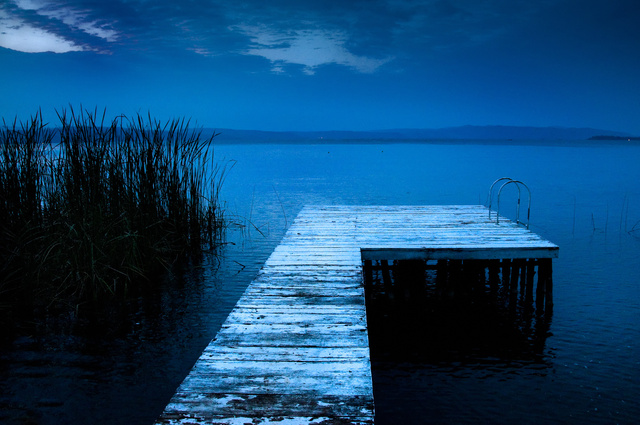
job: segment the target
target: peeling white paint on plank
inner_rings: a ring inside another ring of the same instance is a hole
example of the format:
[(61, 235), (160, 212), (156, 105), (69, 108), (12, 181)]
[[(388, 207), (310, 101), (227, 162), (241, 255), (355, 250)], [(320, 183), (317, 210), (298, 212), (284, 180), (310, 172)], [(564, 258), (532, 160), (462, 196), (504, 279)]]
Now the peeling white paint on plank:
[(361, 398), (356, 396), (320, 396), (311, 403), (307, 397), (287, 394), (258, 396), (243, 394), (203, 394), (196, 397), (191, 397), (187, 394), (180, 398), (181, 394), (177, 394), (176, 401), (171, 404), (172, 409), (187, 411), (198, 405), (207, 406), (215, 406), (218, 412), (241, 416), (248, 408), (260, 411), (268, 415), (281, 415), (285, 417), (297, 414), (301, 416), (305, 415), (318, 416), (334, 416), (336, 411), (343, 414), (351, 413), (359, 407), (363, 408), (363, 402)]
[(303, 361), (307, 362), (324, 361), (351, 361), (355, 359), (366, 359), (369, 355), (368, 347), (353, 347), (349, 351), (343, 350), (336, 350), (332, 348), (314, 347), (269, 347), (209, 345), (204, 351), (201, 357), (202, 360), (225, 359), (229, 360), (236, 359), (262, 361)]

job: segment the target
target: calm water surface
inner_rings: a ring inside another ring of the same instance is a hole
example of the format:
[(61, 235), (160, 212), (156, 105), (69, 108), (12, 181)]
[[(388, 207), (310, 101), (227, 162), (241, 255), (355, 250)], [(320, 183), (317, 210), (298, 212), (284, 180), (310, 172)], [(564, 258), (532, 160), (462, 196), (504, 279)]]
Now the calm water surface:
[[(631, 231), (640, 220), (640, 146), (540, 146), (373, 144), (369, 145), (217, 145), (217, 158), (238, 161), (227, 177), (222, 196), (239, 227), (231, 227), (219, 261), (206, 259), (192, 270), (176, 271), (172, 278), (178, 285), (166, 285), (154, 300), (134, 300), (128, 308), (128, 321), (116, 327), (66, 329), (57, 324), (41, 325), (39, 331), (18, 338), (0, 350), (0, 423), (68, 424), (152, 424), (295, 217), (304, 204), (485, 204), (490, 183), (503, 175), (524, 181), (532, 190), (531, 229), (560, 246), (560, 258), (554, 261), (554, 313), (543, 351), (539, 356), (456, 356), (446, 359), (375, 361), (374, 386), (378, 424), (445, 423), (529, 423), (632, 424), (640, 417), (640, 264), (640, 231)], [(501, 214), (514, 218), (515, 201), (510, 190), (501, 200)]]

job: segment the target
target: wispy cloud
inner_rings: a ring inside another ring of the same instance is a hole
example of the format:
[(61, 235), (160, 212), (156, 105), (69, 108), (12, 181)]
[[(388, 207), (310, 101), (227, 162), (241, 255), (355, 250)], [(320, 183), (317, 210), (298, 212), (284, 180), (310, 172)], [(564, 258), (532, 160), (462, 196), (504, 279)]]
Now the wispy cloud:
[(90, 10), (86, 9), (83, 10), (59, 4), (53, 1), (37, 0), (14, 0), (17, 6), (24, 10), (31, 10), (42, 16), (59, 21), (73, 29), (77, 29), (93, 36), (98, 37), (110, 42), (116, 41), (118, 37), (118, 33), (113, 29), (109, 23), (90, 19)]
[(9, 49), (29, 53), (39, 53), (46, 52), (63, 53), (86, 50), (84, 47), (75, 43), (47, 30), (33, 26), (14, 16), (10, 16), (6, 11), (0, 9), (0, 46)]
[(34, 53), (46, 52), (65, 53), (73, 51), (101, 51), (102, 49), (92, 45), (91, 40), (81, 40), (73, 34), (79, 32), (109, 43), (118, 40), (119, 34), (113, 27), (111, 22), (91, 17), (93, 11), (79, 3), (74, 6), (51, 0), (14, 0), (0, 10), (0, 32), (2, 36), (0, 40), (0, 46), (23, 52)]
[(240, 25), (232, 27), (250, 37), (251, 46), (242, 53), (249, 55), (261, 56), (271, 61), (273, 72), (284, 72), (284, 64), (295, 64), (304, 66), (303, 72), (312, 76), (320, 65), (336, 64), (349, 67), (361, 73), (373, 73), (381, 66), (391, 60), (391, 58), (378, 59), (353, 54), (345, 46), (348, 38), (344, 32), (318, 29), (279, 30), (265, 26), (251, 26)]
[(231, 3), (226, 7), (226, 16), (232, 23), (228, 28), (248, 36), (249, 46), (241, 50), (242, 54), (261, 56), (269, 60), (274, 71), (282, 71), (287, 64), (302, 64), (304, 73), (313, 74), (321, 66), (327, 64), (341, 65), (362, 73), (373, 73), (397, 57), (394, 67), (408, 66), (402, 59), (414, 60), (418, 51), (423, 58), (436, 51), (451, 50), (490, 43), (526, 18), (531, 12), (543, 8), (538, 3), (518, 0), (352, 0), (347, 2), (340, 0), (312, 1), (276, 0), (268, 2), (249, 2)]

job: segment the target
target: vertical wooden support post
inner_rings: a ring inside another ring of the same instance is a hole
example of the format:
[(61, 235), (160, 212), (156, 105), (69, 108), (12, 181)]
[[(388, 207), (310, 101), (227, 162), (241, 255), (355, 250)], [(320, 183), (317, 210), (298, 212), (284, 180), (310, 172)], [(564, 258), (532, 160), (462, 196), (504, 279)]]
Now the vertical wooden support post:
[(440, 296), (444, 294), (448, 279), (448, 260), (443, 259), (437, 261), (436, 280), (436, 293)]
[(552, 259), (548, 258), (548, 259), (540, 259), (539, 281), (540, 279), (544, 280), (545, 313), (549, 316), (552, 312), (553, 308), (553, 293), (552, 270)]
[(533, 259), (527, 259), (526, 276), (525, 302), (528, 305), (532, 305), (533, 301), (533, 291), (535, 272), (536, 261)]
[(387, 295), (392, 298), (394, 297), (393, 288), (390, 273), (389, 265), (387, 260), (380, 260), (381, 269), (383, 281), (383, 286)]
[(387, 284), (391, 284), (390, 268), (387, 260), (382, 260), (380, 261), (381, 265), (381, 269), (383, 278), (383, 281)]
[(538, 275), (536, 291), (536, 311), (538, 316), (542, 316), (544, 312), (544, 304), (545, 292), (546, 278), (544, 275), (544, 268), (542, 264), (542, 260), (538, 259), (537, 263), (538, 265)]
[(512, 262), (511, 272), (510, 283), (510, 292), (517, 293), (519, 276), (520, 265), (519, 265), (517, 260), (516, 260)]
[(492, 293), (496, 293), (499, 280), (499, 268), (500, 264), (499, 260), (491, 260), (488, 262), (489, 274), (489, 283)]
[(532, 320), (534, 310), (533, 305), (533, 280), (535, 273), (534, 266), (535, 268), (535, 263), (530, 259), (524, 259), (521, 271), (521, 280), (522, 284), (521, 286), (522, 304), (521, 329), (527, 333), (531, 330)]
[(475, 279), (475, 283), (474, 292), (482, 294), (486, 288), (486, 271), (484, 262), (481, 260), (475, 260), (474, 263), (475, 273), (474, 271)]
[(520, 295), (524, 300), (526, 288), (527, 266), (527, 260), (525, 259), (521, 259), (520, 261), (519, 259), (520, 271), (520, 284), (519, 289)]
[(503, 290), (508, 292), (510, 286), (511, 270), (511, 260), (509, 259), (502, 259), (502, 282)]
[(510, 281), (509, 290), (509, 308), (515, 308), (517, 304), (518, 294), (518, 286), (520, 266), (517, 260), (512, 260)]
[(480, 292), (484, 292), (486, 288), (487, 280), (487, 276), (486, 269), (487, 265), (483, 261), (479, 260), (477, 262), (476, 260), (477, 268), (477, 287)]

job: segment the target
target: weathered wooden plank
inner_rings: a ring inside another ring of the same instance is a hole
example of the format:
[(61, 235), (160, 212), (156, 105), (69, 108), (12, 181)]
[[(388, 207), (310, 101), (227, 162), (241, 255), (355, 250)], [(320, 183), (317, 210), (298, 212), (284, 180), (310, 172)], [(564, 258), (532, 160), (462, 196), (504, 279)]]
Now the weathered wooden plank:
[(261, 329), (267, 329), (271, 331), (281, 330), (294, 332), (298, 329), (309, 331), (316, 331), (321, 325), (330, 329), (334, 327), (346, 327), (363, 326), (365, 323), (365, 317), (354, 317), (348, 314), (333, 314), (329, 315), (317, 314), (310, 314), (299, 317), (287, 314), (278, 314), (266, 315), (253, 313), (249, 314), (239, 314), (235, 313), (229, 320), (234, 320), (233, 325), (225, 325), (225, 330), (229, 331), (242, 332), (242, 326), (251, 327), (253, 332), (260, 332)]
[[(440, 240), (468, 238), (475, 240), (492, 239), (500, 239), (507, 237), (514, 239), (521, 239), (526, 240), (527, 238), (540, 240), (535, 234), (519, 230), (509, 231), (505, 229), (498, 231), (482, 228), (464, 230), (446, 227), (441, 227), (432, 229), (425, 227), (418, 231), (405, 231), (401, 227), (395, 228), (387, 228), (378, 231), (372, 230), (360, 232), (357, 229), (352, 232), (358, 232), (350, 241), (354, 249), (359, 239), (382, 236), (395, 238), (396, 242), (401, 242), (406, 238), (410, 239), (421, 238), (425, 240)], [(295, 242), (307, 240), (310, 238), (318, 238), (318, 243), (322, 245), (324, 243), (340, 243), (345, 241), (334, 233), (328, 232), (306, 232), (296, 236)], [(282, 243), (287, 245), (290, 241), (286, 240)]]
[(415, 249), (407, 248), (400, 249), (396, 248), (365, 248), (362, 252), (362, 256), (364, 260), (396, 259), (397, 260), (414, 260), (418, 259), (427, 260), (449, 259), (453, 260), (470, 259), (481, 259), (485, 260), (511, 258), (509, 259), (546, 258), (558, 258), (558, 250), (554, 248), (524, 248), (520, 249), (508, 248), (498, 248), (490, 247), (488, 248), (449, 248), (435, 249), (419, 248)]
[(363, 312), (363, 306), (355, 305), (346, 305), (332, 306), (326, 305), (321, 309), (314, 309), (307, 306), (280, 305), (276, 306), (271, 306), (264, 304), (245, 304), (247, 305), (237, 306), (237, 308), (247, 312), (252, 312), (258, 314), (270, 315), (271, 314), (304, 314), (304, 313), (321, 315), (330, 314), (358, 314)]
[(219, 344), (233, 346), (272, 347), (322, 347), (327, 348), (331, 347), (346, 348), (367, 346), (368, 342), (366, 331), (352, 326), (348, 331), (343, 332), (339, 336), (333, 329), (327, 328), (323, 330), (310, 330), (305, 333), (300, 333), (292, 335), (283, 335), (277, 332), (272, 332), (237, 334), (233, 334), (229, 332), (221, 332), (215, 337), (214, 341)]
[(373, 418), (369, 416), (358, 418), (350, 418), (343, 420), (335, 417), (291, 416), (280, 416), (246, 417), (238, 416), (228, 417), (205, 416), (194, 414), (180, 414), (175, 417), (162, 417), (157, 423), (167, 425), (192, 425), (197, 424), (220, 425), (299, 425), (303, 424), (314, 425), (328, 425), (332, 424), (339, 425), (345, 424), (362, 425), (368, 425), (373, 424)]
[(354, 396), (366, 394), (371, 383), (370, 366), (368, 359), (361, 359), (357, 361), (305, 362), (270, 361), (198, 361), (194, 368), (194, 373), (189, 374), (178, 389), (178, 393), (223, 393), (231, 389), (237, 394), (305, 394), (311, 398), (316, 395), (335, 395)]
[(326, 324), (352, 324), (361, 323), (365, 320), (364, 316), (360, 317), (353, 314), (345, 313), (327, 313), (319, 314), (315, 313), (299, 312), (293, 315), (284, 313), (268, 315), (240, 309), (234, 309), (228, 317), (227, 321), (231, 323), (240, 324), (296, 324), (303, 325)]
[(292, 291), (300, 290), (301, 291), (309, 290), (328, 291), (344, 290), (349, 291), (355, 289), (361, 288), (361, 282), (353, 280), (340, 282), (335, 282), (325, 279), (297, 279), (293, 280), (285, 277), (267, 277), (263, 276), (259, 281), (254, 281), (249, 290), (254, 290), (258, 291), (262, 290), (267, 291), (273, 289), (274, 292), (287, 290)]
[(274, 333), (282, 333), (282, 340), (292, 339), (299, 340), (307, 336), (330, 335), (336, 338), (346, 337), (361, 332), (366, 332), (366, 326), (360, 321), (355, 320), (348, 323), (265, 323), (254, 323), (250, 324), (240, 323), (225, 324), (220, 328), (219, 335), (227, 335), (241, 336), (244, 334), (253, 334), (250, 338), (257, 339), (266, 339), (266, 335), (270, 335)]
[(268, 284), (264, 283), (261, 285), (252, 285), (249, 292), (258, 296), (294, 297), (322, 297), (345, 296), (356, 297), (364, 295), (362, 289), (356, 286), (343, 286), (323, 287), (317, 284), (302, 286), (298, 285), (297, 287), (288, 286), (280, 287), (272, 287), (270, 288)]
[[(267, 260), (264, 267), (276, 267), (285, 266), (283, 267), (292, 266), (298, 267), (303, 266), (311, 266), (308, 268), (317, 268), (312, 266), (320, 261), (328, 261), (322, 258), (305, 257), (307, 258), (299, 258), (271, 259)], [(361, 259), (360, 257), (356, 260), (349, 259), (345, 260), (330, 260), (333, 266), (349, 266), (353, 265), (355, 261), (359, 262)]]
[(336, 252), (334, 249), (320, 250), (320, 246), (305, 248), (298, 245), (291, 245), (286, 247), (290, 250), (287, 252), (279, 252), (272, 255), (268, 258), (268, 261), (273, 260), (298, 259), (313, 259), (316, 263), (321, 261), (329, 263), (336, 261), (358, 261), (359, 257), (359, 250), (352, 250), (349, 252)]
[(364, 299), (360, 296), (308, 297), (303, 296), (301, 297), (294, 296), (286, 297), (276, 297), (258, 296), (258, 294), (248, 293), (237, 302), (237, 307), (246, 307), (250, 306), (254, 308), (265, 305), (271, 307), (285, 308), (289, 307), (296, 308), (305, 308), (314, 307), (320, 309), (324, 307), (347, 307), (352, 306), (361, 307), (364, 312)]
[(338, 396), (320, 394), (313, 399), (303, 394), (232, 394), (202, 393), (195, 396), (191, 393), (177, 393), (175, 399), (167, 408), (175, 415), (182, 412), (190, 413), (195, 410), (201, 412), (201, 417), (209, 419), (214, 417), (208, 412), (216, 410), (218, 416), (241, 416), (251, 412), (258, 417), (267, 416), (281, 416), (285, 417), (293, 415), (312, 417), (361, 417), (363, 406), (373, 410), (372, 400), (364, 399), (360, 396)]
[(246, 374), (241, 370), (231, 375), (223, 373), (203, 373), (196, 368), (193, 374), (189, 374), (178, 391), (186, 393), (190, 392), (196, 394), (205, 392), (216, 393), (225, 393), (232, 389), (235, 394), (304, 394), (311, 399), (323, 394), (337, 395), (352, 396), (364, 396), (372, 385), (370, 371), (361, 374), (332, 372), (327, 376), (309, 376), (299, 373), (293, 373), (289, 376), (279, 373), (266, 376)]
[[(336, 373), (347, 374), (357, 374), (366, 375), (370, 366), (368, 359), (361, 359), (346, 361), (328, 361), (311, 363), (302, 361), (252, 361), (246, 360), (239, 362), (232, 360), (216, 359), (215, 362), (199, 360), (196, 366), (201, 373), (213, 375), (233, 375), (237, 376), (244, 375), (249, 376), (270, 377), (278, 375), (286, 375), (290, 379), (293, 377), (300, 377), (315, 378), (324, 380)], [(305, 389), (295, 388), (291, 388), (287, 391), (298, 392)]]
[(306, 271), (312, 273), (317, 273), (329, 277), (338, 276), (336, 277), (350, 275), (352, 276), (357, 275), (359, 266), (355, 264), (348, 265), (314, 264), (307, 264), (299, 266), (285, 266), (287, 265), (270, 266), (266, 265), (261, 268), (258, 274), (269, 274), (280, 275), (288, 273), (292, 273), (294, 274), (300, 271)]
[(219, 344), (210, 344), (202, 353), (201, 359), (242, 360), (267, 361), (303, 361), (307, 362), (328, 361), (351, 361), (355, 359), (369, 359), (369, 351), (368, 347), (351, 347), (348, 351), (342, 348), (328, 347), (297, 347), (293, 348), (289, 347), (224, 346)]

